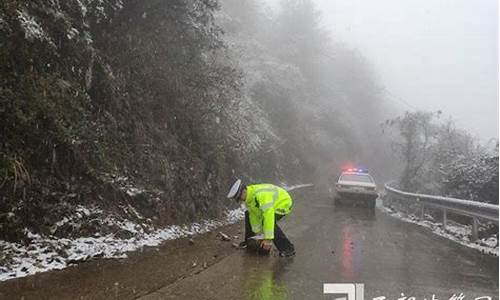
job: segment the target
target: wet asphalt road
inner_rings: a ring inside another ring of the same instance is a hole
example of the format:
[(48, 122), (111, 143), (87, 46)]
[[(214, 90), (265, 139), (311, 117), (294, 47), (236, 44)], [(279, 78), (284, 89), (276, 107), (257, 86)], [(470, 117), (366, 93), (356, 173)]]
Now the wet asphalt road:
[(183, 279), (150, 294), (140, 299), (334, 299), (334, 295), (323, 295), (323, 283), (365, 283), (364, 299), (382, 296), (397, 300), (402, 295), (431, 300), (433, 293), (438, 300), (449, 299), (454, 294), (464, 293), (464, 300), (487, 295), (498, 300), (498, 258), (485, 255), (432, 234), (429, 230), (416, 225), (402, 222), (377, 210), (374, 214), (363, 208), (349, 207), (335, 208), (329, 197), (313, 196), (305, 197), (295, 196), (296, 207), (291, 216), (283, 220), (282, 225), (286, 234), (295, 243), (297, 254), (294, 258), (259, 257), (242, 250), (231, 255), (197, 275)]

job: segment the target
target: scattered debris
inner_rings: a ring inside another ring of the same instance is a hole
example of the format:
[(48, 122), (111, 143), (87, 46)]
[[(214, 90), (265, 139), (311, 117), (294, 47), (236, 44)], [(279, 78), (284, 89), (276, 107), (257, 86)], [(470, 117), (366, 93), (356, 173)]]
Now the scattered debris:
[(218, 232), (220, 233), (218, 234), (221, 240), (224, 241), (230, 241), (231, 239), (228, 235), (222, 232)]
[(190, 238), (188, 242), (189, 242), (190, 245), (194, 245), (195, 244), (194, 239)]

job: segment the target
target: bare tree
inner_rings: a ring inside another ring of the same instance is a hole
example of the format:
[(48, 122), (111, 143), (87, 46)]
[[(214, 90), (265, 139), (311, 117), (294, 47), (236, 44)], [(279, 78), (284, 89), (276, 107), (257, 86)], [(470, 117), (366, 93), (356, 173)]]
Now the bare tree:
[(400, 183), (402, 188), (408, 190), (416, 190), (415, 182), (414, 182), (423, 168), (432, 158), (431, 151), (433, 143), (436, 139), (437, 133), (437, 128), (433, 122), (433, 118), (440, 115), (440, 112), (435, 113), (420, 111), (415, 112), (406, 112), (403, 117), (398, 117), (394, 119), (386, 121), (385, 125), (396, 129), (399, 136), (393, 142), (393, 148), (402, 158), (405, 164)]

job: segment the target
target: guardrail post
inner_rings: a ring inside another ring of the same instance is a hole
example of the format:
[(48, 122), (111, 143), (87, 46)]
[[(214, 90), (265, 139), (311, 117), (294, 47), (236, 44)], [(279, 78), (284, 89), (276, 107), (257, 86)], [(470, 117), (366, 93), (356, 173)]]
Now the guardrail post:
[(443, 228), (446, 232), (447, 220), (447, 210), (445, 209), (443, 209)]
[[(472, 217), (472, 228), (470, 238), (471, 242), (479, 239), (479, 228), (480, 224), (479, 220), (487, 220), (492, 221), (498, 224), (499, 220), (498, 216), (499, 206), (486, 203), (477, 203), (473, 201), (454, 198), (431, 195), (419, 194), (402, 191), (391, 187), (388, 182), (385, 185), (386, 195), (386, 199), (391, 200), (387, 202), (395, 209), (407, 214), (411, 211), (419, 215), (421, 220), (425, 220), (425, 205), (434, 209), (441, 209), (443, 213), (442, 220), (442, 228), (447, 232), (447, 215), (448, 211), (458, 215)], [(497, 247), (499, 243), (497, 240)]]
[(478, 219), (474, 217), (473, 219), (472, 228), (472, 234), (471, 241), (474, 242), (477, 240), (478, 240)]

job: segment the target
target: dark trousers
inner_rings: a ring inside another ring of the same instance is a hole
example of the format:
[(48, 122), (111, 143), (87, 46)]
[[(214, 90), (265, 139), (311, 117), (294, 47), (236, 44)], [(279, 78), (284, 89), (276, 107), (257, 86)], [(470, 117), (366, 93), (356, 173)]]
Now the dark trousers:
[[(294, 251), (294, 246), (288, 239), (284, 233), (278, 225), (277, 222), (284, 217), (283, 215), (275, 214), (274, 237), (273, 242), (277, 249), (281, 252), (285, 252)], [(255, 235), (252, 230), (249, 219), (249, 213), (247, 210), (245, 213), (245, 240), (254, 236)]]

